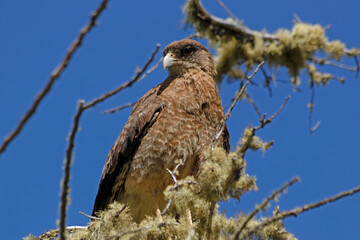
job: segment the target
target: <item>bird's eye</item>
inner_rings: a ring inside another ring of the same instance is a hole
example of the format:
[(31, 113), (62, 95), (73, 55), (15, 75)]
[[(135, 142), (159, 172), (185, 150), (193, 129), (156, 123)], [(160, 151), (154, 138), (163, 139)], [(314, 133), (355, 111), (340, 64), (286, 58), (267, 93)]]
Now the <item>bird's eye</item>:
[(185, 56), (189, 56), (194, 50), (192, 47), (188, 46), (189, 47), (185, 47), (183, 50), (183, 55)]

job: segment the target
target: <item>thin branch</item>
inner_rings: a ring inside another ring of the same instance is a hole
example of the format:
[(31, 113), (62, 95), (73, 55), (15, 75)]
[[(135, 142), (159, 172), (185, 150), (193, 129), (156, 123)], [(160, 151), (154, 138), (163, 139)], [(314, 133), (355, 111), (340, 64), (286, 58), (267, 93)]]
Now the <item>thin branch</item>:
[(84, 107), (84, 101), (80, 99), (79, 103), (78, 110), (74, 118), (74, 122), (72, 130), (69, 136), (69, 143), (66, 152), (66, 158), (64, 164), (64, 177), (61, 184), (62, 185), (62, 189), (60, 207), (60, 221), (59, 226), (60, 240), (65, 240), (65, 232), (66, 213), (68, 201), (69, 187), (70, 172), (72, 161), (72, 151), (74, 147), (74, 142), (77, 131), (78, 131), (80, 118), (84, 110), (83, 105)]
[(330, 61), (326, 59), (322, 58), (318, 58), (318, 57), (313, 56), (309, 59), (314, 62), (320, 65), (326, 65), (335, 67), (346, 70), (350, 71), (354, 71), (355, 72), (359, 71), (358, 66), (354, 67), (343, 64), (336, 62)]
[(60, 76), (64, 70), (68, 65), (74, 54), (81, 44), (84, 38), (92, 29), (96, 24), (97, 20), (101, 13), (105, 10), (107, 6), (108, 0), (103, 0), (95, 11), (91, 15), (89, 23), (81, 29), (80, 33), (68, 49), (66, 54), (63, 60), (59, 64), (52, 72), (50, 78), (44, 87), (41, 91), (36, 97), (34, 101), (31, 106), (25, 114), (21, 119), (16, 128), (7, 136), (5, 138), (0, 147), (0, 155), (5, 151), (7, 147), (15, 138), (21, 131), (25, 125), (34, 114), (36, 111), (39, 105), (43, 99), (50, 91), (52, 87), (55, 82)]
[(216, 1), (224, 10), (233, 20), (239, 23), (241, 22), (226, 6), (221, 0), (216, 0)]
[(254, 101), (248, 93), (246, 93), (246, 95), (248, 102), (252, 105), (258, 116), (260, 119), (262, 116), (262, 114), (260, 110)]
[(287, 96), (284, 101), (284, 102), (281, 107), (280, 107), (276, 113), (269, 118), (266, 118), (266, 114), (264, 115), (262, 119), (260, 119), (260, 126), (253, 128), (256, 130), (257, 130), (264, 127), (268, 124), (271, 123), (274, 118), (278, 116), (285, 106), (287, 102), (290, 98), (290, 96)]
[(171, 171), (171, 169), (170, 171), (167, 167), (166, 170), (170, 175), (174, 184), (175, 182), (176, 184), (177, 180), (175, 176)]
[[(179, 162), (175, 167), (173, 171), (172, 171), (167, 168), (166, 167), (166, 171), (170, 174), (172, 180), (175, 185), (174, 186), (178, 183), (178, 182), (175, 175), (177, 170), (179, 166), (183, 164), (183, 162), (181, 158)], [(172, 202), (172, 200), (170, 197), (167, 204), (161, 213), (161, 215), (164, 215), (166, 211), (167, 211), (170, 206)], [(172, 191), (171, 189), (170, 191)]]
[(275, 191), (269, 196), (259, 205), (251, 212), (241, 226), (236, 234), (234, 239), (237, 240), (238, 240), (242, 232), (250, 221), (257, 213), (266, 208), (270, 201), (276, 199), (279, 194), (282, 193), (289, 187), (295, 183), (300, 181), (300, 179), (299, 177), (295, 177), (289, 182), (285, 184), (279, 189)]
[[(176, 181), (176, 182), (173, 187), (168, 191), (171, 192), (177, 189), (181, 186), (185, 184), (190, 184), (199, 185), (199, 183), (195, 181), (189, 180), (179, 180), (181, 181)], [(172, 200), (170, 197), (167, 204), (161, 213), (161, 215), (164, 215), (170, 206), (172, 202)]]
[[(143, 80), (144, 78), (152, 72), (157, 69), (162, 62), (163, 60), (163, 56), (161, 56), (154, 66), (153, 66), (147, 71), (139, 78), (139, 81)], [(154, 54), (154, 57), (155, 55), (159, 49), (158, 48)], [(159, 46), (161, 45), (157, 44), (158, 47), (161, 47)], [(151, 63), (153, 60), (152, 58)]]
[(313, 114), (315, 103), (315, 85), (313, 80), (312, 79), (310, 84), (311, 90), (311, 95), (310, 104), (308, 105), (309, 109), (309, 129), (310, 135), (313, 135), (315, 130), (320, 126), (320, 121), (316, 121), (318, 122), (313, 126), (312, 121), (313, 123)]
[(303, 207), (299, 208), (295, 208), (291, 210), (281, 212), (274, 216), (263, 221), (263, 222), (247, 232), (246, 236), (250, 236), (260, 230), (272, 223), (291, 216), (296, 217), (300, 214), (307, 211), (317, 208), (340, 199), (347, 196), (350, 196), (359, 192), (360, 192), (360, 186), (357, 187), (348, 191), (342, 192), (337, 195), (334, 196), (329, 198), (326, 198), (318, 202), (310, 204), (304, 205)]
[[(265, 113), (262, 118), (259, 119), (260, 125), (256, 127), (251, 127), (251, 136), (255, 136), (256, 131), (263, 128), (268, 124), (271, 123), (274, 118), (278, 116), (285, 106), (290, 97), (291, 96), (289, 96), (285, 98), (284, 102), (277, 112), (269, 118), (266, 118), (267, 115)], [(248, 145), (250, 144), (244, 144), (246, 145), (241, 145), (238, 151), (241, 153), (241, 157), (244, 158), (246, 153), (250, 146)], [(273, 142), (270, 142), (270, 144), (273, 144)]]
[(294, 23), (302, 23), (303, 22), (301, 18), (296, 14), (293, 14), (294, 18)]
[(271, 98), (272, 96), (272, 90), (270, 85), (273, 80), (273, 77), (268, 75), (263, 67), (263, 66), (260, 68), (263, 74), (265, 79), (264, 83), (264, 87), (268, 89), (269, 95)]
[(106, 110), (101, 113), (105, 114), (112, 114), (124, 109), (133, 107), (136, 103), (137, 102), (132, 102), (130, 103), (129, 103), (119, 106)]
[[(192, 184), (199, 185), (199, 183), (195, 181), (189, 180), (183, 180), (179, 181), (177, 180), (175, 175), (178, 167), (183, 164), (183, 162), (180, 158), (180, 161), (175, 167), (173, 171), (172, 171), (167, 168), (166, 169), (167, 172), (169, 173), (174, 184), (174, 186), (168, 191), (171, 192), (176, 189), (185, 184)], [(167, 204), (161, 213), (161, 215), (164, 215), (170, 206), (172, 202), (172, 200), (170, 197)]]
[(101, 220), (101, 218), (100, 218), (83, 213), (85, 212), (79, 211), (79, 215), (80, 214), (84, 216), (93, 220)]
[(358, 58), (358, 56), (354, 56), (354, 59), (357, 67), (356, 72), (356, 77), (357, 79), (359, 74), (360, 68), (360, 64)]
[(92, 107), (110, 97), (116, 94), (122, 90), (126, 88), (131, 87), (134, 83), (143, 79), (142, 77), (141, 79), (142, 74), (146, 71), (147, 67), (150, 65), (160, 48), (160, 46), (161, 45), (157, 44), (155, 49), (151, 56), (140, 71), (138, 71), (136, 75), (129, 81), (121, 85), (117, 88), (109, 92), (104, 94), (98, 98), (95, 99), (84, 105), (84, 109), (87, 109)]
[[(133, 103), (128, 103), (111, 109), (103, 111), (103, 114), (111, 114), (117, 112), (126, 108), (132, 107), (137, 103), (135, 102), (131, 102)], [(156, 69), (157, 69), (160, 64), (163, 60), (163, 58), (162, 56), (154, 66), (153, 66), (136, 81), (140, 81), (142, 80), (148, 75)], [(155, 56), (159, 49), (157, 48), (154, 52), (152, 56)], [(153, 61), (153, 57), (150, 57), (150, 58), (148, 61), (152, 62)], [(143, 69), (146, 69), (147, 65), (145, 65)], [(158, 44), (157, 46), (159, 46)]]
[(216, 135), (213, 141), (212, 142), (211, 147), (212, 151), (214, 149), (216, 144), (218, 141), (226, 126), (226, 122), (229, 117), (230, 117), (231, 113), (237, 102), (240, 98), (248, 85), (253, 77), (258, 71), (260, 67), (264, 64), (264, 61), (262, 61), (256, 68), (254, 72), (248, 77), (247, 78), (248, 80), (236, 94), (236, 97), (235, 97), (233, 102), (229, 109), (225, 115), (223, 123), (220, 130)]

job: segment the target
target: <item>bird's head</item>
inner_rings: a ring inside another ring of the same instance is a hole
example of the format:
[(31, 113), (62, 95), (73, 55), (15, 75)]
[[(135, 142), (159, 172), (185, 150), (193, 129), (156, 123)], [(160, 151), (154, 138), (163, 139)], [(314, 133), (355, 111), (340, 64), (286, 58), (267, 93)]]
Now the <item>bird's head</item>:
[(163, 67), (169, 69), (169, 75), (179, 75), (186, 71), (190, 69), (195, 69), (203, 71), (208, 74), (212, 76), (216, 76), (216, 71), (213, 58), (210, 52), (202, 45), (196, 41), (188, 39), (182, 40), (173, 42), (166, 47), (164, 51)]

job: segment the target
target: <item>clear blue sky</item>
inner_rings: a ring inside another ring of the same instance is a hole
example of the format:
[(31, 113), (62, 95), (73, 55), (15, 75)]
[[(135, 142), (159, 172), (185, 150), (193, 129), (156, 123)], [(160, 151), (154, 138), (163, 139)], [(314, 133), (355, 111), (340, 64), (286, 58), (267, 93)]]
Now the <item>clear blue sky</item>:
[[(184, 38), (193, 32), (191, 28), (184, 29), (181, 22), (184, 17), (180, 8), (186, 1), (138, 1), (110, 1), (109, 7), (99, 19), (99, 25), (90, 33), (64, 73), (21, 134), (0, 157), (0, 239), (18, 239), (31, 233), (38, 235), (57, 226), (60, 184), (63, 175), (62, 166), (67, 144), (66, 138), (71, 127), (78, 99), (90, 100), (132, 78), (136, 66), (143, 66), (158, 42), (163, 48), (170, 42)], [(355, 79), (355, 74), (341, 70), (324, 68), (334, 74), (346, 77), (346, 83), (330, 82), (326, 88), (317, 88), (314, 119), (322, 122), (314, 136), (308, 134), (308, 112), (307, 105), (310, 99), (307, 76), (302, 76), (301, 93), (293, 93), (290, 85), (279, 84), (273, 88), (273, 98), (268, 97), (267, 90), (250, 86), (249, 91), (263, 112), (271, 114), (277, 110), (287, 95), (292, 95), (289, 103), (276, 120), (259, 134), (264, 140), (275, 140), (274, 148), (265, 153), (251, 153), (247, 155), (248, 173), (257, 177), (259, 190), (245, 195), (240, 202), (232, 201), (222, 205), (231, 216), (240, 211), (248, 212), (267, 195), (294, 176), (300, 176), (302, 180), (280, 198), (280, 208), (284, 210), (322, 199), (360, 184), (360, 152), (359, 148), (360, 122), (360, 79)], [(66, 50), (84, 24), (88, 22), (89, 13), (99, 4), (100, 0), (55, 1), (40, 0), (36, 1), (0, 1), (0, 133), (1, 140), (12, 130), (49, 77), (50, 73), (63, 57)], [(91, 213), (103, 165), (108, 152), (128, 117), (130, 109), (109, 116), (101, 114), (103, 110), (136, 100), (148, 90), (165, 79), (168, 73), (159, 67), (155, 72), (139, 83), (85, 113), (80, 123), (81, 129), (76, 138), (71, 183), (71, 204), (68, 210), (67, 225), (85, 225), (89, 220), (77, 212)], [(251, 28), (259, 30), (266, 28), (270, 33), (280, 27), (291, 28), (294, 13), (298, 14), (303, 21), (332, 26), (327, 32), (330, 39), (342, 39), (349, 47), (360, 46), (360, 33), (358, 27), (359, 1), (351, 0), (337, 1), (333, 0), (321, 1), (306, 0), (300, 1), (275, 0), (271, 1), (225, 1), (229, 8)], [(286, 228), (300, 239), (353, 239), (360, 236), (360, 195), (356, 195), (285, 221)], [(236, 145), (244, 128), (250, 124), (257, 125), (257, 115), (247, 103), (241, 102), (236, 107), (228, 123), (232, 147)], [(221, 93), (224, 107), (228, 105), (239, 82), (221, 85)], [(208, 10), (218, 16), (227, 17), (223, 10), (213, 1), (204, 1)], [(259, 73), (254, 80), (262, 82), (264, 77)], [(288, 79), (287, 75), (280, 71), (279, 78)], [(261, 216), (271, 215), (270, 210)], [(208, 47), (206, 41), (201, 42)]]

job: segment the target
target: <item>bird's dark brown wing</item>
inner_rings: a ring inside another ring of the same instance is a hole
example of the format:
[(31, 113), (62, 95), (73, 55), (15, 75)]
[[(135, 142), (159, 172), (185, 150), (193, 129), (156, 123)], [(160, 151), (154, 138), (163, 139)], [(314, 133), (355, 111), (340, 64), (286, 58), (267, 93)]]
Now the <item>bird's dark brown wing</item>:
[(98, 211), (103, 210), (111, 203), (116, 200), (119, 194), (123, 191), (126, 178), (132, 159), (142, 139), (146, 134), (149, 128), (153, 125), (162, 109), (166, 106), (159, 101), (156, 94), (158, 87), (152, 89), (139, 100), (135, 106), (128, 120), (118, 138), (112, 148), (107, 158), (102, 174), (97, 195), (96, 197), (92, 214), (95, 216)]

